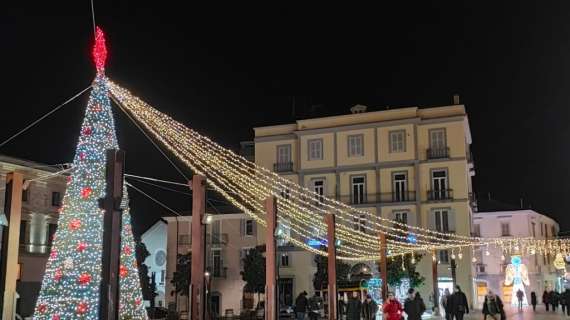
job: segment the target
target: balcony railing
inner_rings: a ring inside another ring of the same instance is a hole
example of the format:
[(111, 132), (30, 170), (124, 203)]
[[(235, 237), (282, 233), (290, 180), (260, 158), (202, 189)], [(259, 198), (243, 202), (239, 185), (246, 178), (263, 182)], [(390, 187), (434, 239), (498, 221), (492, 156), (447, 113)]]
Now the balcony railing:
[(435, 201), (448, 200), (453, 199), (453, 190), (451, 189), (440, 189), (438, 190), (430, 190), (427, 195), (429, 201)]
[(277, 162), (279, 163), (274, 163), (274, 172), (280, 173), (285, 172), (292, 172), (293, 170), (293, 162)]
[(226, 245), (228, 242), (228, 235), (227, 233), (223, 233), (221, 234), (211, 234), (211, 236), (207, 237), (207, 244), (210, 244), (214, 246)]
[(354, 205), (363, 204), (386, 203), (411, 202), (416, 201), (416, 195), (415, 191), (407, 191), (403, 192), (376, 193), (365, 194), (361, 196), (355, 195), (342, 195), (335, 198), (344, 203)]
[(416, 199), (416, 192), (414, 191), (406, 191), (402, 192), (380, 193), (380, 202), (383, 203), (387, 203), (408, 202), (415, 201)]
[(427, 151), (427, 159), (438, 159), (449, 158), (449, 147), (441, 147), (439, 148), (428, 148)]

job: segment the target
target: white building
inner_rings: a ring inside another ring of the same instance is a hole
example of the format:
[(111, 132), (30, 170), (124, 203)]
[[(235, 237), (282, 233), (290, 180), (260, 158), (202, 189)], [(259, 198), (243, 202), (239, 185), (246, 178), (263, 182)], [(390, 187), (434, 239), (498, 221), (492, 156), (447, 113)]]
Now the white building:
[[(507, 211), (490, 211), (474, 213), (473, 220), (474, 235), (485, 238), (534, 237), (538, 239), (555, 238), (559, 231), (559, 224), (554, 220), (533, 210), (527, 209)], [(488, 248), (482, 248), (476, 252), (477, 263), (476, 268), (476, 292), (480, 308), (487, 290), (491, 290), (501, 296), (505, 304), (509, 304), (514, 293), (511, 286), (504, 286), (505, 271), (512, 258), (498, 248), (492, 246)], [(525, 294), (529, 301), (532, 290), (536, 293), (540, 304), (543, 291), (547, 288), (560, 290), (563, 273), (558, 274), (552, 263), (554, 258), (549, 256), (535, 255), (530, 256), (522, 254), (522, 264), (526, 265), (529, 275), (530, 285), (525, 288)]]
[(151, 280), (154, 275), (154, 280), (156, 284), (156, 289), (155, 306), (166, 307), (165, 294), (166, 266), (167, 254), (167, 222), (162, 219), (158, 221), (142, 234), (141, 240), (145, 245), (150, 254), (145, 260), (144, 263), (148, 268), (148, 274)]

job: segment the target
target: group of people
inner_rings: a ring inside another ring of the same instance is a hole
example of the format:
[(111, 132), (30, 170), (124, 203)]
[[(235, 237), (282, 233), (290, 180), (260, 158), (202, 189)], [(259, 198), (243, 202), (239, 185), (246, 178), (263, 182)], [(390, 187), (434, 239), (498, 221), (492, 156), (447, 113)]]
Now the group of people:
[(461, 289), (459, 285), (455, 285), (453, 294), (448, 290), (450, 289), (445, 289), (444, 293), (441, 299), (441, 305), (443, 306), (445, 313), (445, 320), (462, 320), (465, 313), (469, 313), (469, 306), (467, 298), (465, 294)]
[(309, 299), (307, 298), (308, 292), (304, 291), (296, 298), (295, 305), (296, 320), (304, 320), (307, 312), (310, 320), (316, 320), (324, 316), (324, 302), (319, 292), (315, 292), (315, 294)]
[[(546, 290), (543, 292), (542, 301), (544, 304), (547, 311), (552, 310), (550, 311), (555, 312), (559, 305), (562, 309), (562, 313), (566, 313), (570, 317), (570, 289), (566, 289), (563, 293), (559, 293), (554, 290)], [(537, 298), (535, 292), (531, 292), (531, 304), (536, 312), (536, 308)]]

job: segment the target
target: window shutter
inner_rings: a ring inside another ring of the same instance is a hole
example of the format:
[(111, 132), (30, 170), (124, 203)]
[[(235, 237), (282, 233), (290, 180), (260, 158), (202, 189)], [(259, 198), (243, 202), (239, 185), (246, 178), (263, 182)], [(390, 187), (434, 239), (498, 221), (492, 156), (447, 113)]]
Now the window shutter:
[(429, 211), (428, 215), (429, 225), (429, 229), (434, 231), (438, 230), (436, 228), (436, 218), (435, 211)]
[(449, 230), (453, 232), (457, 232), (456, 219), (456, 214), (455, 210), (450, 209), (449, 211), (448, 209), (448, 216), (449, 226)]
[(252, 220), (252, 236), (256, 236), (257, 232), (257, 224), (255, 220)]

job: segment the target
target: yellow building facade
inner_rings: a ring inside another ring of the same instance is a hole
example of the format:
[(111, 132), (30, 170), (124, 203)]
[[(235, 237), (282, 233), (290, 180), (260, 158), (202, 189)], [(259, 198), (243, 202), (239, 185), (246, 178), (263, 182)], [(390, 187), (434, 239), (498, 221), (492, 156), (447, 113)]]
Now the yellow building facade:
[[(471, 235), (471, 203), (472, 186), (471, 179), (475, 172), (470, 150), (471, 138), (467, 114), (462, 104), (441, 107), (423, 108), (412, 107), (372, 112), (361, 112), (366, 109), (362, 105), (352, 109), (361, 111), (346, 115), (300, 120), (290, 124), (260, 127), (255, 128), (255, 162), (318, 193), (373, 213), (378, 216), (444, 232)], [(473, 277), (471, 252), (462, 252), (463, 259), (457, 261), (457, 282), (470, 299), (473, 295)], [(450, 264), (452, 252), (441, 251), (437, 254), (439, 262), (438, 270), (440, 290), (451, 286)], [(427, 280), (420, 290), (426, 298), (433, 292), (432, 285), (431, 256), (425, 256), (418, 264), (418, 270)], [(374, 262), (370, 262), (371, 268), (376, 268)]]

